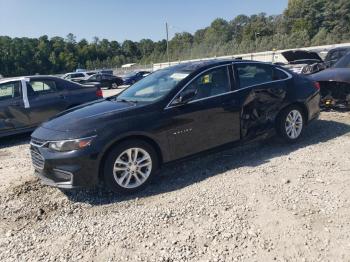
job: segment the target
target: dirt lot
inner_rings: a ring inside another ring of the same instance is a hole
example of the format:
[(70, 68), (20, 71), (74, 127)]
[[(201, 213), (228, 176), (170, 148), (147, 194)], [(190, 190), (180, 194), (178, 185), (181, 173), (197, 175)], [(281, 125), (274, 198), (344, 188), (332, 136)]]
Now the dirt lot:
[(33, 177), (28, 150), (28, 136), (0, 139), (0, 261), (64, 261), (68, 260), (97, 261), (308, 261), (350, 261), (350, 113), (329, 112), (321, 114), (321, 119), (309, 126), (302, 140), (296, 145), (287, 146), (273, 139), (210, 155), (164, 169), (155, 183), (142, 193), (129, 197), (116, 196), (102, 189), (75, 191), (66, 196), (56, 189), (43, 186)]

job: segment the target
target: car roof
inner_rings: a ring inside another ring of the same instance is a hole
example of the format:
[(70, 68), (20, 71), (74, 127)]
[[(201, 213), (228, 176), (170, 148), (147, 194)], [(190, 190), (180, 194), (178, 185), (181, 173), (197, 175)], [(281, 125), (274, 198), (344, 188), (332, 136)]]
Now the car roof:
[(193, 72), (198, 70), (226, 64), (235, 63), (256, 63), (267, 64), (267, 63), (259, 61), (250, 60), (232, 59), (213, 59), (211, 60), (206, 60), (200, 61), (188, 62), (180, 64), (173, 66), (174, 67), (178, 67), (176, 68), (180, 71), (189, 71)]
[(49, 79), (55, 80), (60, 79), (60, 80), (62, 79), (56, 76), (46, 75), (33, 75), (31, 76), (24, 76), (14, 77), (4, 78), (0, 79), (0, 83), (2, 82), (15, 81), (19, 81), (24, 79), (28, 79), (32, 80), (44, 78)]
[(343, 47), (338, 47), (330, 50), (329, 52), (332, 52), (342, 50), (350, 50), (350, 46), (347, 46)]

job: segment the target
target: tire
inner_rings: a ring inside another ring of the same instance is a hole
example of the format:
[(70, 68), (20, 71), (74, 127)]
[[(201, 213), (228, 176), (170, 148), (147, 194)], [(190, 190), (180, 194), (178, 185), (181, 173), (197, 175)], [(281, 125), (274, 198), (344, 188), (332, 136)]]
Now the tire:
[(118, 88), (118, 84), (116, 83), (112, 83), (111, 88), (114, 89)]
[[(107, 187), (109, 187), (114, 193), (129, 194), (137, 192), (145, 188), (152, 180), (159, 168), (159, 160), (156, 151), (151, 145), (144, 141), (140, 140), (130, 140), (121, 143), (115, 147), (109, 152), (104, 165), (103, 171), (104, 181)], [(135, 162), (135, 152), (137, 152), (137, 159)]]
[(300, 106), (294, 105), (292, 105), (282, 110), (277, 119), (277, 132), (282, 139), (286, 142), (290, 143), (294, 143), (298, 141), (301, 137), (304, 131), (304, 126), (305, 128), (306, 122), (305, 117), (303, 111)]

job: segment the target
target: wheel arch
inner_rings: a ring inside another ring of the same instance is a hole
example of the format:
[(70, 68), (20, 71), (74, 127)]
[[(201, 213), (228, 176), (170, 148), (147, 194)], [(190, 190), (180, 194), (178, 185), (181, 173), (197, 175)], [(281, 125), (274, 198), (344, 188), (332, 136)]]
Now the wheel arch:
[(305, 103), (297, 101), (294, 102), (289, 104), (281, 108), (278, 113), (276, 117), (275, 122), (277, 123), (278, 120), (283, 111), (287, 108), (293, 106), (297, 106), (301, 108), (302, 109), (302, 113), (305, 119), (306, 124), (308, 124), (309, 120), (309, 111)]
[(118, 139), (112, 143), (108, 145), (106, 149), (103, 152), (101, 159), (99, 163), (98, 174), (99, 179), (101, 182), (103, 175), (103, 169), (108, 153), (116, 146), (120, 143), (130, 140), (140, 140), (146, 142), (152, 146), (156, 152), (159, 161), (159, 165), (163, 165), (163, 155), (160, 147), (158, 143), (153, 139), (145, 135), (128, 135), (130, 136), (123, 137)]

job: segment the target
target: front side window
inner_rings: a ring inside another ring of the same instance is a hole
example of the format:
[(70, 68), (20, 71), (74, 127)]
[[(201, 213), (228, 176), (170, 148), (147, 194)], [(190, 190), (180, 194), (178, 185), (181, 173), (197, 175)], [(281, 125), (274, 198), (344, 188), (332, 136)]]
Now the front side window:
[(207, 98), (215, 96), (229, 92), (231, 90), (230, 86), (229, 73), (227, 66), (217, 68), (210, 71), (204, 73), (198, 77), (188, 86), (182, 92), (179, 96), (183, 93), (194, 92), (195, 94), (194, 98), (191, 100), (195, 100)]
[(160, 99), (167, 95), (170, 91), (174, 89), (178, 84), (180, 82), (188, 76), (191, 72), (183, 71), (177, 67), (170, 67), (165, 69), (159, 70), (148, 76), (149, 77), (144, 78), (130, 87), (120, 94), (117, 98), (118, 100), (122, 100), (142, 102), (152, 102)]
[(243, 88), (251, 86), (258, 85), (270, 82), (275, 80), (274, 78), (273, 67), (269, 65), (261, 64), (249, 64), (243, 63), (245, 64), (237, 64), (236, 67), (240, 85), (240, 88)]
[(0, 101), (3, 100), (12, 99), (20, 96), (20, 82), (16, 81), (17, 82), (9, 82), (0, 84)]

